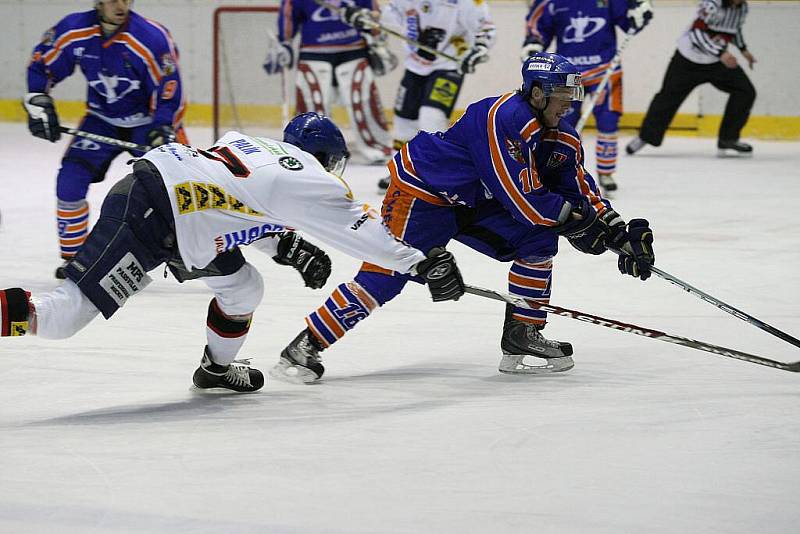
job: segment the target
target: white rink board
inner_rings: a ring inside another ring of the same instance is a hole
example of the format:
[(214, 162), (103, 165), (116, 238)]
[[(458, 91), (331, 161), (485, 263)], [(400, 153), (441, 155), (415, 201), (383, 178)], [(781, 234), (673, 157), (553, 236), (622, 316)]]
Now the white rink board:
[[(203, 348), (208, 291), (199, 283), (179, 284), (154, 271), (155, 282), (107, 323), (101, 319), (67, 342), (29, 338), (0, 340), (3, 384), (0, 388), (0, 533), (204, 532), (423, 533), (788, 533), (797, 530), (800, 469), (800, 376), (555, 317), (545, 333), (575, 345), (576, 369), (560, 377), (513, 377), (497, 373), (502, 304), (469, 296), (457, 303), (431, 304), (424, 288), (413, 286), (324, 355), (328, 371), (323, 384), (303, 387), (269, 381), (254, 395), (201, 395), (188, 389)], [(794, 335), (800, 334), (800, 257), (796, 203), (800, 193), (800, 143), (759, 142), (755, 159), (744, 161), (714, 159), (714, 140), (669, 139), (660, 150), (621, 159), (616, 207), (627, 218), (646, 216), (652, 223), (659, 267)], [(618, 275), (613, 258), (581, 256), (565, 244), (555, 266), (553, 303), (788, 361), (800, 360), (800, 351), (654, 278), (644, 283)], [(37, 292), (56, 286), (51, 274), (58, 262), (54, 219), (54, 177), (65, 142), (54, 145), (30, 137), (23, 124), (0, 124), (0, 287), (21, 286)], [(333, 252), (334, 274), (324, 291), (306, 290), (293, 270), (248, 250), (247, 255), (264, 273), (267, 291), (242, 354), (266, 371), (303, 324), (304, 314), (317, 307), (337, 283), (351, 278), (359, 263)], [(453, 244), (467, 282), (504, 290), (507, 268)], [(377, 205), (374, 186), (381, 169), (353, 165), (346, 175), (357, 195)], [(110, 180), (91, 190), (95, 217)], [(188, 132), (198, 145), (210, 142), (208, 131)], [(109, 176), (121, 177), (126, 169), (119, 158)]]

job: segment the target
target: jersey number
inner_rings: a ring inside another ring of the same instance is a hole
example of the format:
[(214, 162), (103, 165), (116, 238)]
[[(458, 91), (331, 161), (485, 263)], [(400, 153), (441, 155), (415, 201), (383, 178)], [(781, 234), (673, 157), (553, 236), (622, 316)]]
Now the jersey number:
[(205, 150), (199, 150), (198, 152), (209, 159), (223, 163), (235, 177), (244, 178), (248, 177), (250, 175), (250, 171), (232, 151), (229, 147), (219, 147), (215, 146)]

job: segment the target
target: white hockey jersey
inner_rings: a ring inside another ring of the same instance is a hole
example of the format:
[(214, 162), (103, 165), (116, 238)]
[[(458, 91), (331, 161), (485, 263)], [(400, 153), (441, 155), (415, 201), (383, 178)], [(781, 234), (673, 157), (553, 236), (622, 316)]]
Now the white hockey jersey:
[(218, 254), (288, 229), (296, 229), (318, 238), (350, 256), (403, 273), (410, 272), (412, 266), (426, 258), (423, 253), (406, 245), (391, 235), (383, 224), (379, 213), (365, 204), (354, 199), (349, 186), (341, 179), (326, 171), (316, 158), (292, 145), (267, 138), (256, 138), (229, 131), (209, 150), (201, 150), (176, 143), (160, 146), (143, 156), (157, 167), (166, 185), (175, 221), (178, 248), (187, 269), (206, 267)]
[[(436, 49), (458, 58), (474, 46), (476, 36), (480, 34), (483, 41), (490, 48), (495, 40), (495, 28), (490, 17), (487, 0), (390, 0), (381, 10), (381, 23), (393, 29), (403, 32), (411, 39), (417, 40), (421, 31), (429, 27), (441, 28), (447, 33)], [(405, 60), (405, 69), (422, 76), (427, 75), (436, 70), (455, 70), (460, 66), (453, 61), (438, 56), (432, 61), (419, 57), (413, 45), (408, 45), (409, 53)]]

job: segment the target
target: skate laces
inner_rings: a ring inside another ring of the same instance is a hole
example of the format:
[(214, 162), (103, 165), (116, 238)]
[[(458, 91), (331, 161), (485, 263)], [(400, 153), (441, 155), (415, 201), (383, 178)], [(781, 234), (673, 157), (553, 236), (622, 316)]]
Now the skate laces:
[(227, 371), (224, 376), (229, 383), (239, 386), (251, 386), (250, 375), (250, 359), (242, 359), (238, 360), (234, 360), (229, 366)]
[(535, 341), (547, 346), (558, 349), (560, 348), (560, 343), (557, 341), (550, 340), (544, 337), (541, 333), (540, 329), (535, 326), (530, 324), (525, 324), (527, 337), (531, 340)]

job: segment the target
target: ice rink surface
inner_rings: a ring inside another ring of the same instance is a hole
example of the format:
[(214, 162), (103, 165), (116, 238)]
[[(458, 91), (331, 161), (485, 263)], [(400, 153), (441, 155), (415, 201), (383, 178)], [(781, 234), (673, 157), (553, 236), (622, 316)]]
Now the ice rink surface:
[[(202, 354), (209, 293), (200, 282), (177, 283), (157, 270), (153, 284), (109, 321), (99, 319), (69, 341), (53, 342), (32, 337), (0, 340), (0, 532), (496, 533), (791, 533), (800, 525), (800, 376), (556, 317), (545, 331), (548, 337), (574, 343), (576, 368), (560, 376), (520, 377), (497, 373), (503, 304), (467, 295), (460, 302), (432, 304), (424, 287), (412, 287), (323, 354), (327, 370), (323, 384), (296, 387), (269, 379), (262, 391), (251, 395), (210, 395), (191, 391), (191, 376)], [(748, 160), (718, 160), (713, 139), (668, 138), (663, 147), (620, 159), (615, 206), (625, 218), (646, 217), (652, 224), (659, 267), (795, 336), (800, 335), (800, 243), (797, 206), (800, 195), (800, 143), (754, 141), (756, 158)], [(786, 361), (800, 360), (800, 351), (656, 278), (643, 282), (619, 275), (613, 256), (584, 257), (565, 243), (556, 259), (552, 303)], [(59, 263), (54, 218), (54, 179), (66, 141), (54, 145), (31, 137), (22, 123), (0, 125), (0, 287), (20, 286), (35, 292), (56, 287), (52, 272)], [(266, 372), (302, 326), (304, 315), (320, 305), (337, 283), (351, 279), (360, 263), (326, 247), (334, 261), (334, 273), (323, 291), (304, 289), (297, 274), (252, 250), (245, 254), (263, 273), (268, 290), (241, 355)], [(453, 249), (468, 283), (506, 291), (507, 268), (454, 243)], [(383, 169), (351, 165), (345, 176), (359, 197), (378, 206), (375, 184)], [(106, 190), (127, 170), (119, 157), (105, 181), (90, 192), (95, 217)], [(210, 145), (210, 132), (189, 130), (195, 145)]]

